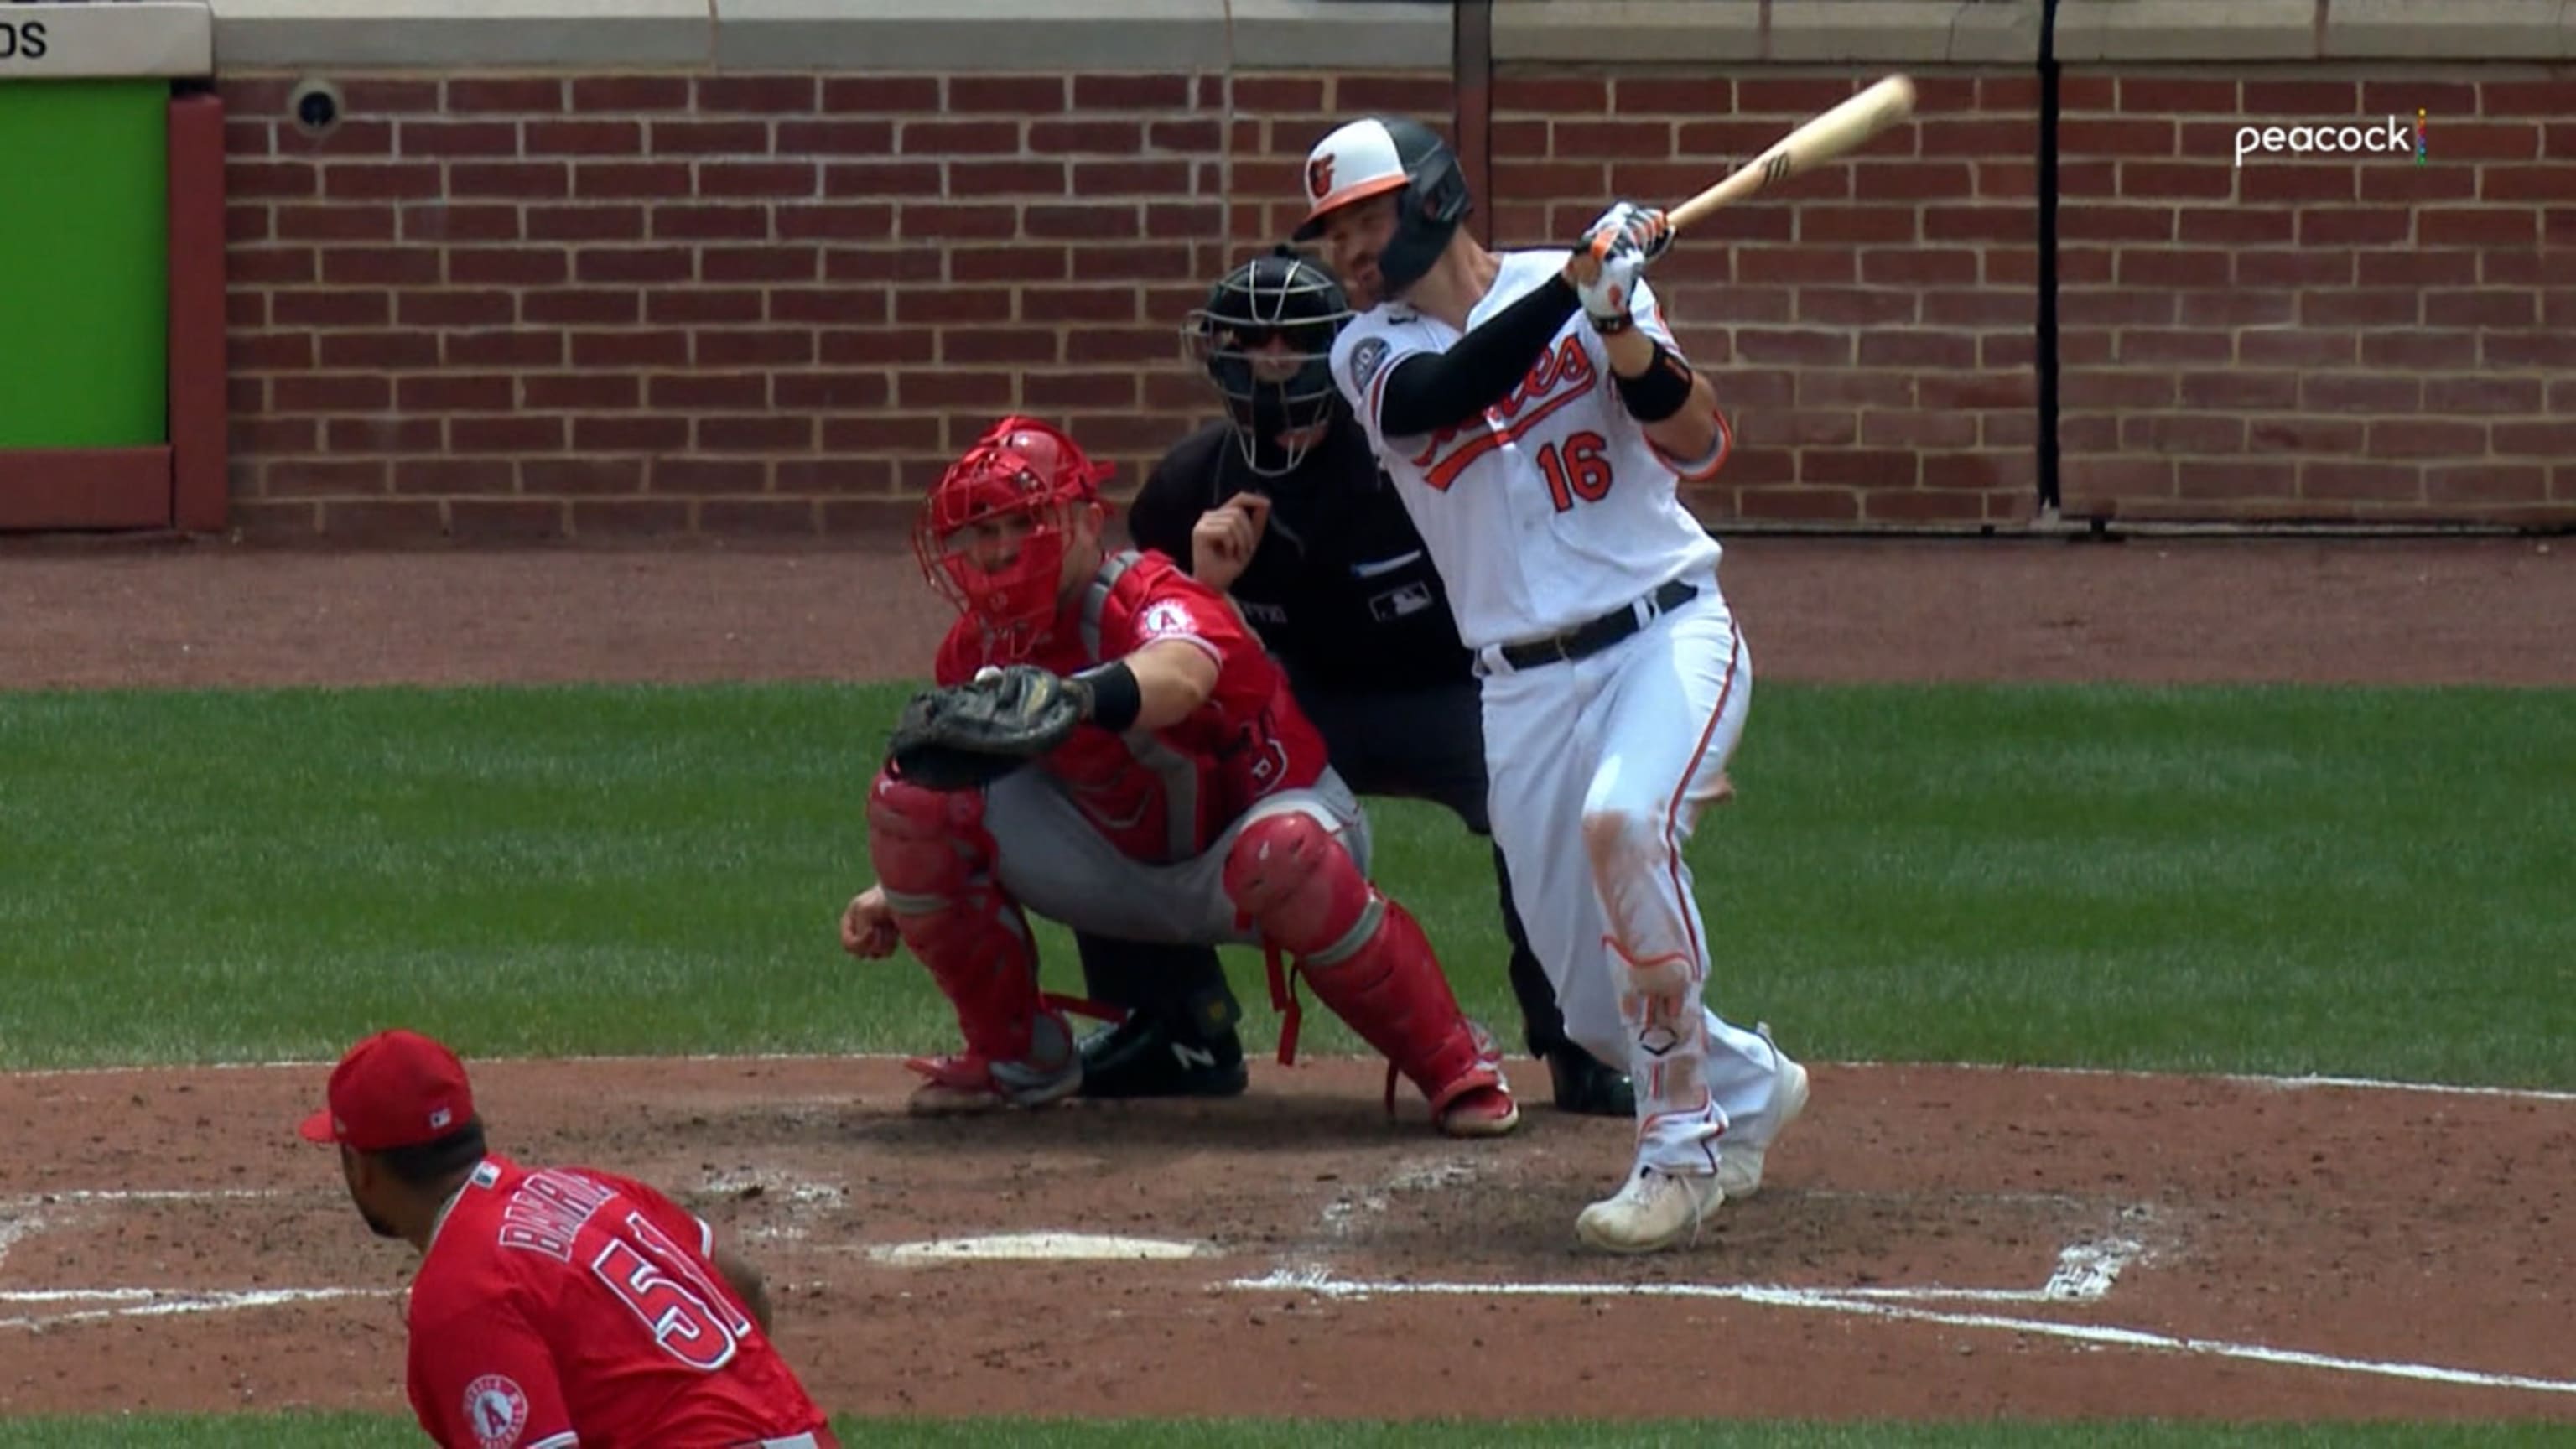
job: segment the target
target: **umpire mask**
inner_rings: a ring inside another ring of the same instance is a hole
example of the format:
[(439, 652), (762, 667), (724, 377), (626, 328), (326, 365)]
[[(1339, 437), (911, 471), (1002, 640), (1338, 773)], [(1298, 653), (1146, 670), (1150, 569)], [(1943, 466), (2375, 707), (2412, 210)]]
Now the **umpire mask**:
[(1204, 306), (1192, 312), (1184, 333), (1190, 347), (1226, 404), (1230, 431), (1249, 468), (1263, 477), (1292, 473), (1332, 421), (1339, 399), (1329, 366), (1333, 343), (1353, 313), (1339, 282), (1320, 264), (1284, 246), (1243, 264), (1214, 285)]

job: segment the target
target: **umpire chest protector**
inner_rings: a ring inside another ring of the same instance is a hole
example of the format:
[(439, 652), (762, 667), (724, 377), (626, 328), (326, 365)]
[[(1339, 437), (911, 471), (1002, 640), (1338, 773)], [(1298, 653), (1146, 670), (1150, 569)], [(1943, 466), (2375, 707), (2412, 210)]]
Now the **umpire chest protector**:
[(1264, 476), (1249, 469), (1223, 424), (1211, 424), (1178, 445), (1149, 478), (1129, 511), (1135, 541), (1188, 562), (1192, 527), (1201, 514), (1241, 492), (1258, 492), (1272, 499), (1269, 522), (1250, 562), (1228, 591), (1238, 609), (1301, 690), (1314, 687), (1350, 692), (1398, 692), (1426, 688), (1471, 676), (1472, 658), (1460, 642), (1445, 589), (1400, 498), (1381, 475), (1359, 427), (1336, 405), (1332, 429), (1286, 476)]

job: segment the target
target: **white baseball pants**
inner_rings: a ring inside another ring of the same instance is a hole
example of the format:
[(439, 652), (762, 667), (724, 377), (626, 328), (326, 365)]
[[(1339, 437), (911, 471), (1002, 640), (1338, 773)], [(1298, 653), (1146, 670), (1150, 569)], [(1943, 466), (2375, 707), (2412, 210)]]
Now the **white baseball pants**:
[(1678, 1173), (1713, 1173), (1723, 1134), (1734, 1131), (1766, 1140), (1772, 1132), (1781, 1058), (1765, 1038), (1721, 1019), (1702, 1002), (1712, 954), (1684, 849), (1742, 734), (1751, 692), (1751, 660), (1714, 580), (1702, 593), (1601, 653), (1515, 672), (1489, 649), (1480, 664), (1493, 824), (1533, 946), (1555, 986), (1570, 1037), (1605, 1062), (1627, 1061), (1638, 1096), (1638, 1163)]

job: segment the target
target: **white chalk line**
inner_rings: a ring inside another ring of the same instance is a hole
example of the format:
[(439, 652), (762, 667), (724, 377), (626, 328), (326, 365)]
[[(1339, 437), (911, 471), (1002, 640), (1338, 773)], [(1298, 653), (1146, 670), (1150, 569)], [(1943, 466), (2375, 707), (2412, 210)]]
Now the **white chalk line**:
[(178, 1202), (241, 1199), (271, 1199), (298, 1195), (297, 1191), (284, 1189), (199, 1188), (173, 1188), (169, 1189), (72, 1189), (19, 1193), (0, 1197), (0, 1206), (38, 1206), (69, 1203), (75, 1204), (171, 1201)]
[[(109, 1306), (73, 1308), (70, 1312), (19, 1314), (0, 1318), (0, 1329), (44, 1330), (63, 1325), (120, 1318), (141, 1318), (247, 1310), (289, 1304), (384, 1296), (392, 1290), (345, 1288), (260, 1289), (231, 1290), (130, 1287), (0, 1289), (0, 1307), (93, 1304)], [(42, 1231), (64, 1227), (70, 1220), (53, 1210), (133, 1203), (188, 1202), (282, 1198), (297, 1195), (289, 1190), (264, 1188), (128, 1188), (120, 1189), (64, 1189), (0, 1196), (0, 1260), (5, 1260), (8, 1249)]]
[[(2152, 1072), (2124, 1069), (1990, 1063), (1856, 1060), (1808, 1064), (1840, 1069), (1921, 1069), (2030, 1076), (2109, 1077), (2161, 1081), (2208, 1081), (2258, 1086), (2284, 1090), (2350, 1090), (2483, 1097), (2576, 1104), (2576, 1091), (2551, 1089), (2417, 1082), (2349, 1076)], [(906, 1060), (906, 1053), (677, 1053), (538, 1056), (481, 1056), (475, 1064), (522, 1065), (561, 1063), (585, 1065), (895, 1063)], [(205, 1063), (137, 1063), (128, 1065), (28, 1069), (0, 1073), (0, 1079), (34, 1080), (173, 1072), (329, 1071), (336, 1061), (287, 1059), (267, 1061), (224, 1061)]]
[[(2246, 1360), (2339, 1372), (2479, 1387), (2576, 1394), (2576, 1381), (2484, 1372), (2411, 1362), (2361, 1359), (2255, 1344), (2178, 1336), (2116, 1326), (2079, 1324), (1913, 1306), (1886, 1300), (1895, 1290), (1832, 1290), (1760, 1285), (1572, 1283), (1367, 1282), (1341, 1279), (1322, 1274), (1277, 1272), (1260, 1279), (1239, 1279), (1224, 1285), (1232, 1289), (1266, 1291), (1297, 1290), (1332, 1298), (1358, 1299), (1383, 1296), (1554, 1297), (1657, 1297), (1727, 1299), (1766, 1306), (1813, 1310), (2065, 1339), (2080, 1342)], [(1958, 1290), (1909, 1290), (1926, 1296)]]
[(829, 1245), (822, 1250), (861, 1253), (877, 1263), (895, 1266), (964, 1262), (1166, 1261), (1213, 1256), (1218, 1250), (1205, 1242), (1116, 1235), (1048, 1231), (1000, 1234), (886, 1244)]
[(113, 1305), (59, 1313), (18, 1315), (0, 1319), (0, 1329), (48, 1330), (63, 1325), (123, 1318), (142, 1318), (239, 1311), (294, 1304), (392, 1296), (396, 1289), (327, 1287), (247, 1290), (201, 1290), (133, 1288), (73, 1290), (0, 1290), (0, 1305), (97, 1302)]

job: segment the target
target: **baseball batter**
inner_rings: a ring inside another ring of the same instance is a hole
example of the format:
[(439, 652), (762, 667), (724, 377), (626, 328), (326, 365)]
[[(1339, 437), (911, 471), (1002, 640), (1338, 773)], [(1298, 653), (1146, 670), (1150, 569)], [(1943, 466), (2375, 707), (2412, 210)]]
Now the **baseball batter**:
[(408, 1396), (420, 1427), (443, 1449), (623, 1449), (682, 1444), (744, 1449), (837, 1449), (826, 1420), (770, 1340), (767, 1293), (759, 1272), (716, 1241), (712, 1227), (645, 1183), (588, 1167), (527, 1168), (488, 1150), (467, 1075), (453, 1052), (434, 1040), (396, 1028), (358, 1042), (331, 1073), (325, 1106), (301, 1125), (305, 1140), (339, 1146), (346, 1184), (361, 1216), (379, 1236), (406, 1239), (423, 1254), (408, 1306)]
[[(1155, 466), (1126, 513), (1132, 541), (1186, 566), (1197, 580), (1227, 593), (1287, 676), (1298, 704), (1321, 733), (1336, 772), (1360, 795), (1432, 799), (1478, 835), (1491, 835), (1478, 686), (1422, 542), (1330, 378), (1331, 341), (1354, 315), (1339, 284), (1315, 260), (1284, 248), (1243, 262), (1213, 284), (1188, 333), (1226, 414), (1180, 441)], [(1089, 996), (1134, 1009), (1123, 1022), (1085, 1041), (1085, 1096), (1179, 1095), (1239, 1091), (1245, 1081), (1231, 995), (1214, 949), (1175, 952), (1077, 934)], [(1628, 1080), (1566, 1038), (1550, 979), (1531, 950), (1498, 851), (1493, 854), (1511, 986), (1523, 1013), (1527, 1050), (1547, 1065), (1559, 1109), (1626, 1118), (1635, 1110)]]
[(1311, 150), (1305, 174), (1309, 212), (1295, 239), (1323, 242), (1336, 273), (1371, 307), (1336, 339), (1331, 369), (1444, 576), (1462, 640), (1478, 657), (1495, 829), (1540, 960), (1553, 972), (1569, 1035), (1598, 1055), (1627, 1058), (1637, 1091), (1635, 1160), (1621, 1189), (1579, 1214), (1578, 1237), (1600, 1250), (1647, 1253), (1687, 1240), (1725, 1198), (1758, 1191), (1768, 1148), (1806, 1103), (1807, 1075), (1761, 1032), (1729, 1025), (1702, 1002), (1710, 951), (1684, 849), (1741, 736), (1752, 687), (1749, 653), (1717, 580), (1721, 549), (1677, 499), (1678, 481), (1715, 475), (1730, 444), (1712, 389), (1682, 356), (1643, 278), (1671, 237), (1661, 215), (1623, 202), (1603, 213), (1574, 250), (1487, 251), (1461, 226), (1472, 202), (1456, 159), (1434, 131), (1404, 118), (1364, 118), (1336, 129)]
[(1040, 758), (981, 789), (935, 789), (888, 768), (875, 779), (868, 804), (870, 854), (879, 880), (851, 901), (841, 922), (844, 948), (866, 958), (907, 946), (958, 1010), (965, 1050), (912, 1063), (928, 1079), (911, 1100), (915, 1112), (950, 1113), (1047, 1104), (1079, 1091), (1084, 1064), (1063, 1014), (1043, 998), (1024, 907), (1081, 932), (1170, 945), (1255, 944), (1289, 958), (1317, 996), (1424, 1093), (1439, 1129), (1455, 1136), (1499, 1136), (1520, 1119), (1491, 1037), (1462, 1016), (1429, 941), (1411, 914), (1369, 882), (1366, 820), (1277, 667), (1222, 597), (1158, 554), (1105, 550), (1099, 485), (1109, 475), (1060, 431), (1028, 418), (1003, 418), (931, 490), (914, 537), (926, 573), (962, 612), (936, 656), (936, 684), (956, 689), (990, 668), (1031, 666), (1070, 681), (1087, 711), (1075, 730)]

